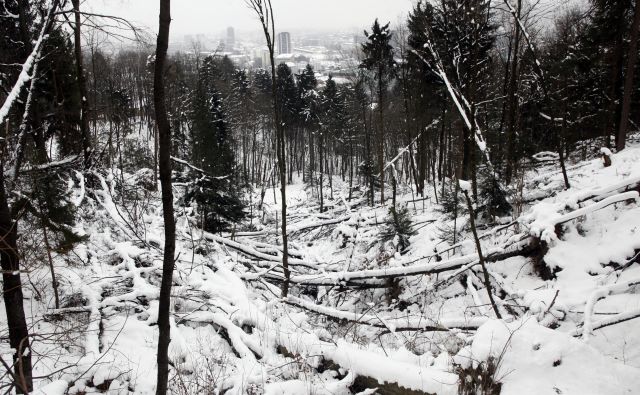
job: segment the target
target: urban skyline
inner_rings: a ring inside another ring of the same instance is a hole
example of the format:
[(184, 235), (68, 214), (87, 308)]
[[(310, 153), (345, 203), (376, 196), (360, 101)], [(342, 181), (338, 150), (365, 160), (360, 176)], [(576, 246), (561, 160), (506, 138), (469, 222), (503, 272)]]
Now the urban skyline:
[[(312, 66), (321, 84), (331, 75), (338, 83), (347, 82), (347, 78), (352, 77), (358, 64), (358, 44), (366, 37), (348, 32), (313, 33), (310, 32), (295, 34), (287, 31), (276, 31), (276, 54), (275, 59), (276, 65), (287, 64), (295, 73), (299, 73), (308, 65)], [(173, 52), (192, 53), (197, 50), (203, 55), (225, 56), (232, 60), (238, 67), (247, 69), (268, 68), (270, 63), (268, 50), (263, 37), (246, 36), (242, 34), (237, 34), (234, 26), (228, 26), (225, 30), (216, 35), (188, 35), (173, 43), (169, 51)]]

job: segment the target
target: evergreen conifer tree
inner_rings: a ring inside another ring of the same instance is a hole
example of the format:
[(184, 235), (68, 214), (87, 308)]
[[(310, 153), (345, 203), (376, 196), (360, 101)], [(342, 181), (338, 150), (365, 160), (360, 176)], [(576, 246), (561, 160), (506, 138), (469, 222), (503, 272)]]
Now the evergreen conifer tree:
[(279, 110), (281, 115), (281, 119), (286, 131), (290, 134), (292, 131), (292, 126), (298, 121), (299, 107), (297, 91), (294, 75), (288, 65), (284, 64), (279, 64), (276, 70), (277, 80), (276, 92), (278, 96)]
[(378, 101), (377, 105), (379, 118), (378, 123), (378, 139), (377, 143), (378, 159), (378, 169), (381, 179), (381, 202), (384, 203), (384, 156), (385, 122), (384, 118), (386, 102), (386, 95), (389, 83), (394, 74), (395, 61), (394, 60), (394, 51), (391, 45), (392, 34), (388, 23), (382, 27), (379, 23), (377, 18), (372, 27), (371, 33), (364, 31), (368, 41), (361, 45), (365, 58), (361, 63), (360, 68), (368, 70), (372, 72), (377, 86), (377, 93)]
[(314, 183), (315, 161), (315, 143), (314, 135), (317, 128), (318, 120), (317, 108), (318, 96), (316, 89), (317, 85), (317, 81), (313, 68), (308, 64), (302, 72), (297, 76), (299, 120), (304, 134), (307, 138), (308, 158), (308, 166), (305, 170), (304, 179), (312, 188)]
[(212, 57), (207, 57), (203, 62), (193, 100), (191, 117), (192, 121), (191, 131), (192, 155), (196, 164), (205, 174), (198, 174), (195, 182), (185, 196), (186, 202), (195, 201), (198, 205), (202, 221), (203, 228), (208, 231), (217, 232), (228, 229), (230, 224), (241, 220), (244, 216), (243, 205), (240, 199), (240, 190), (237, 183), (235, 159), (231, 148), (230, 133), (220, 94), (216, 88), (215, 83), (217, 69)]

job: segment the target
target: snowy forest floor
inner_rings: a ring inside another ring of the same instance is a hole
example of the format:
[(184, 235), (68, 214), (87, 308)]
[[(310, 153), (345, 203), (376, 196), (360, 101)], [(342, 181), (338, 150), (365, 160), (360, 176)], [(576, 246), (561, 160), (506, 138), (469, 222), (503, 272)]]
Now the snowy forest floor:
[[(400, 187), (399, 202), (406, 202), (416, 232), (407, 251), (401, 254), (379, 237), (388, 207), (369, 207), (360, 195), (347, 202), (347, 185), (336, 176), (328, 211), (320, 214), (317, 199), (301, 181), (288, 187), (290, 250), (293, 286), (289, 298), (280, 299), (281, 255), (277, 234), (279, 195), (268, 189), (262, 211), (256, 210), (257, 190), (250, 220), (233, 234), (215, 235), (198, 230), (189, 209), (178, 208), (177, 259), (172, 297), (171, 392), (177, 394), (347, 394), (400, 393), (457, 394), (460, 386), (472, 387), (483, 374), (501, 385), (501, 394), (634, 394), (640, 386), (640, 318), (640, 272), (638, 254), (640, 250), (640, 146), (635, 145), (612, 157), (613, 166), (605, 168), (599, 158), (569, 166), (570, 190), (563, 190), (562, 174), (553, 165), (526, 174), (523, 197), (529, 202), (516, 222), (511, 217), (479, 231), (502, 321), (496, 318), (488, 299), (471, 233), (463, 232), (463, 241), (454, 246), (442, 238), (443, 229), (451, 229), (454, 221), (440, 212), (434, 197), (419, 202), (407, 187)], [(75, 231), (87, 237), (70, 251), (53, 251), (51, 257), (60, 286), (61, 309), (55, 309), (47, 256), (39, 252), (41, 230), (24, 225), (22, 246), (38, 262), (24, 274), (33, 341), (34, 373), (39, 394), (151, 394), (155, 392), (158, 294), (161, 275), (163, 235), (161, 203), (157, 192), (147, 192), (142, 186), (149, 172), (123, 175), (126, 194), (114, 184), (122, 178), (96, 174), (92, 189), (79, 178), (71, 185), (79, 219)], [(10, 361), (12, 351), (2, 342), (0, 355)], [(184, 188), (178, 184), (175, 188), (177, 202)], [(455, 226), (465, 225), (468, 217), (459, 217)], [(3, 308), (0, 322), (6, 326)]]

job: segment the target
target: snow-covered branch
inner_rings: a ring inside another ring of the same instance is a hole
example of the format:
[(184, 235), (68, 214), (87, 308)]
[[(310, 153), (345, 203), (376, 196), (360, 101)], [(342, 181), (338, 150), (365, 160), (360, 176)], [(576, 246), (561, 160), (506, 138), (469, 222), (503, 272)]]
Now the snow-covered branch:
[(213, 176), (209, 174), (204, 170), (195, 166), (184, 160), (171, 156), (171, 160), (174, 162), (181, 164), (201, 174), (207, 178), (212, 179), (223, 180), (228, 178), (228, 176)]
[[(282, 261), (282, 257), (263, 253), (250, 246), (245, 245), (207, 232), (203, 232), (204, 237), (208, 240), (213, 241), (232, 248), (249, 256), (260, 259), (265, 261), (280, 262)], [(300, 259), (290, 258), (289, 263), (293, 266), (300, 266), (317, 269), (318, 265), (310, 262), (304, 261)]]
[(592, 322), (592, 318), (595, 308), (596, 303), (600, 300), (605, 298), (610, 295), (624, 292), (636, 285), (640, 284), (640, 278), (633, 278), (623, 282), (615, 284), (604, 286), (596, 290), (590, 295), (585, 307), (584, 318), (584, 323), (582, 332), (584, 341), (588, 341), (590, 336), (593, 334), (594, 326)]
[(284, 301), (289, 304), (295, 306), (332, 318), (339, 321), (346, 321), (388, 330), (392, 332), (401, 331), (448, 331), (452, 329), (476, 329), (489, 319), (486, 317), (476, 317), (449, 319), (441, 319), (437, 322), (425, 317), (410, 318), (406, 317), (383, 317), (378, 315), (339, 310), (324, 306), (315, 304), (293, 296), (288, 296)]
[(426, 132), (436, 126), (439, 122), (439, 120), (435, 119), (431, 124), (427, 126), (411, 141), (409, 145), (400, 150), (398, 154), (384, 166), (384, 170), (386, 171), (389, 167), (394, 165), (395, 162), (401, 158), (418, 139), (425, 132)]
[(606, 198), (588, 206), (563, 214), (550, 214), (542, 210), (525, 217), (522, 219), (530, 221), (529, 227), (531, 235), (539, 238), (547, 242), (555, 239), (555, 227), (562, 224), (614, 204), (631, 200), (637, 200), (640, 194), (636, 191), (631, 191), (612, 196)]
[(40, 56), (44, 39), (45, 40), (47, 33), (51, 27), (55, 13), (58, 7), (58, 0), (54, 0), (51, 5), (46, 19), (42, 26), (39, 34), (32, 51), (22, 66), (22, 68), (17, 80), (0, 109), (0, 124), (4, 123), (13, 105), (18, 98), (25, 84), (33, 77), (30, 73)]

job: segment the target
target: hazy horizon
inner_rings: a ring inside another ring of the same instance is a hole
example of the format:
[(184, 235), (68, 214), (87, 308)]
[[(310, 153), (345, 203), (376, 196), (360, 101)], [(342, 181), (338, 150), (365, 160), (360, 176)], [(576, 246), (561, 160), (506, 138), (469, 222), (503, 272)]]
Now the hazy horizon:
[[(311, 0), (274, 0), (273, 4), (277, 31), (299, 32), (358, 31), (369, 27), (377, 17), (383, 22), (396, 23), (401, 15), (406, 15), (412, 8), (413, 0), (325, 0), (321, 1)], [(237, 34), (259, 32), (259, 22), (244, 0), (173, 0), (171, 33), (174, 38), (186, 35), (209, 34), (220, 34), (229, 26), (233, 26)], [(93, 11), (125, 18), (139, 26), (153, 31), (157, 30), (158, 0), (87, 0), (86, 6)]]

